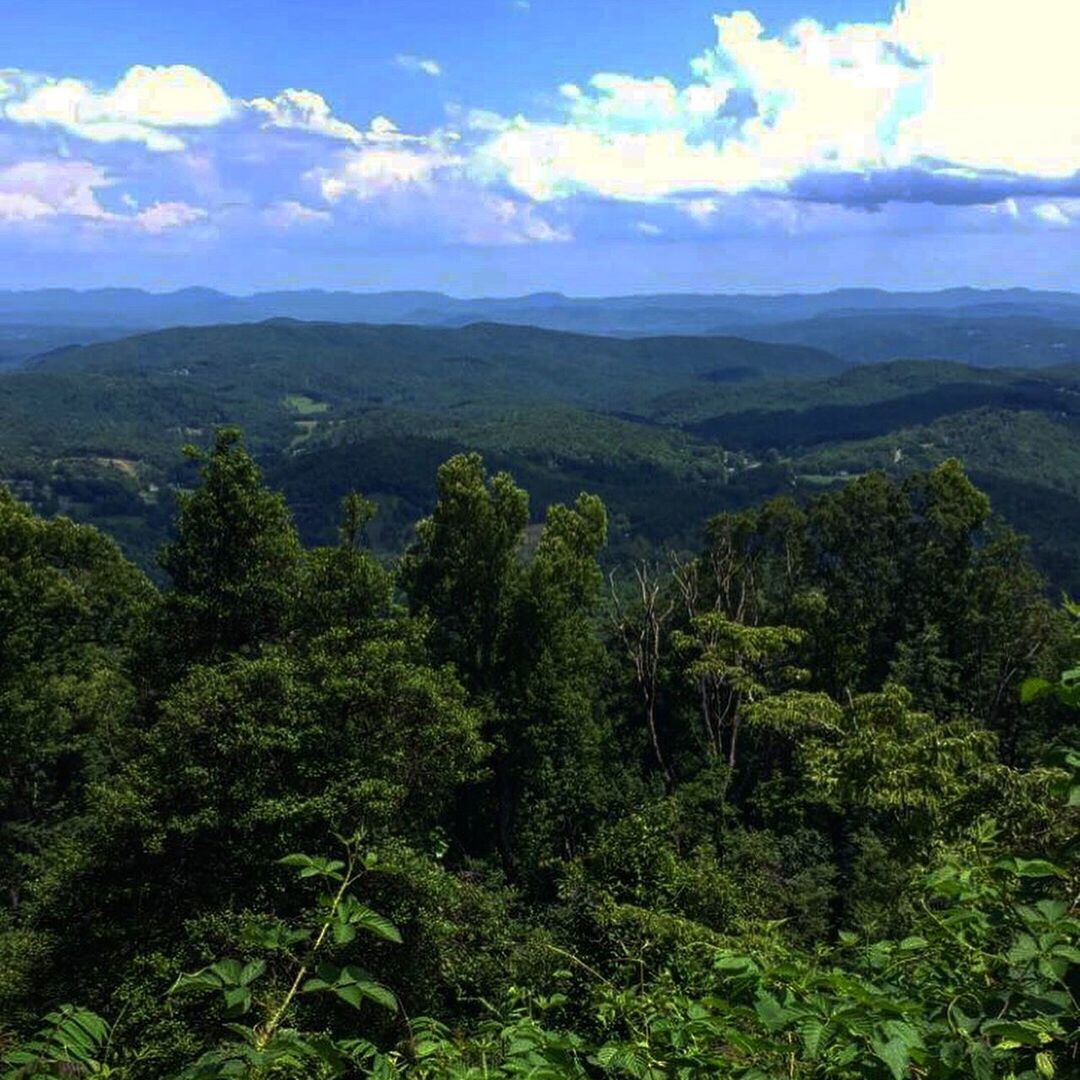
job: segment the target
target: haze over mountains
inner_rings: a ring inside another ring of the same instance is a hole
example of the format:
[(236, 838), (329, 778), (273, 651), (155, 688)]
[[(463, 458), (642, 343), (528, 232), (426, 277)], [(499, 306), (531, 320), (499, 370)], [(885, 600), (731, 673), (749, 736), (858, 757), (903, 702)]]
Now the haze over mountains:
[[(898, 294), (853, 290), (818, 296), (670, 296), (575, 300), (555, 295), (469, 302), (432, 294), (280, 293), (238, 298), (202, 289), (162, 295), (125, 290), (0, 294), (0, 341), (16, 341), (27, 351), (0, 379), (0, 475), (36, 507), (96, 522), (145, 563), (170, 525), (173, 493), (192, 480), (179, 446), (205, 443), (219, 424), (240, 424), (274, 484), (285, 490), (307, 538), (332, 540), (340, 497), (358, 487), (381, 505), (373, 539), (383, 551), (401, 550), (412, 522), (430, 509), (436, 465), (460, 449), (479, 449), (493, 467), (510, 469), (542, 505), (589, 490), (600, 494), (616, 517), (611, 554), (617, 559), (691, 544), (708, 515), (784, 493), (812, 492), (877, 467), (898, 476), (958, 455), (1011, 521), (1031, 535), (1037, 560), (1057, 586), (1080, 580), (1080, 297), (1022, 291)], [(604, 319), (608, 335), (535, 325)], [(119, 321), (174, 320), (169, 328), (123, 329)], [(643, 331), (653, 324), (680, 327), (680, 333)], [(719, 333), (736, 317), (745, 324), (735, 332)], [(301, 320), (322, 311), (342, 319)], [(687, 332), (707, 321), (710, 333)]]
[(745, 294), (666, 294), (581, 298), (548, 292), (519, 297), (462, 298), (422, 291), (368, 293), (312, 290), (267, 292), (238, 297), (202, 287), (166, 293), (114, 288), (85, 291), (58, 289), (0, 292), (0, 364), (12, 365), (64, 344), (81, 344), (169, 326), (257, 322), (277, 317), (309, 321), (457, 326), (478, 322), (497, 322), (584, 333), (623, 336), (688, 335), (736, 335), (764, 341), (816, 346), (858, 364), (915, 356), (958, 360), (982, 366), (1036, 366), (1080, 360), (1080, 294), (1019, 289), (987, 290), (961, 288), (935, 292), (897, 293), (871, 289), (846, 289), (825, 293), (767, 295)]

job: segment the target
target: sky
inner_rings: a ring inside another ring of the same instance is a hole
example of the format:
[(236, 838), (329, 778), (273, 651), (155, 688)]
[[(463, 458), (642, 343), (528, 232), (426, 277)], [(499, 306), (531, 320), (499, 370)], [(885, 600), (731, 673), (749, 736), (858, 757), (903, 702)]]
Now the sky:
[(121, 0), (41, 0), (7, 7), (0, 49), (0, 288), (127, 285), (159, 290), (202, 284), (240, 293), (269, 288), (438, 289), (464, 296), (555, 290), (580, 295), (667, 291), (812, 291), (853, 285), (924, 289), (964, 284), (1080, 289), (1080, 8), (1079, 0), (762, 0), (742, 8), (695, 0), (385, 0), (261, 0), (193, 0), (167, 5)]

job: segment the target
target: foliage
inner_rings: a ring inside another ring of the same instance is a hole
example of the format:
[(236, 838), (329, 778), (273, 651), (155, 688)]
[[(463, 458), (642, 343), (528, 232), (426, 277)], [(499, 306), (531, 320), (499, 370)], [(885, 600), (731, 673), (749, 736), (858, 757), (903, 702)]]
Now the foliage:
[[(695, 546), (701, 519), (785, 493), (803, 498), (874, 469), (899, 477), (960, 457), (1006, 519), (1029, 534), (1038, 564), (1058, 588), (1078, 588), (1077, 370), (1062, 349), (1076, 329), (1022, 318), (962, 323), (921, 313), (897, 336), (896, 316), (881, 312), (768, 327), (782, 345), (720, 336), (628, 339), (553, 333), (530, 326), (414, 327), (289, 322), (173, 329), (45, 355), (23, 369), (0, 375), (0, 474), (42, 513), (62, 512), (104, 528), (147, 570), (154, 571), (154, 551), (169, 534), (175, 495), (193, 484), (193, 468), (176, 463), (176, 445), (189, 440), (207, 449), (219, 424), (241, 424), (273, 484), (284, 491), (307, 543), (331, 543), (340, 499), (357, 485), (377, 500), (381, 513), (370, 534), (376, 547), (398, 555), (409, 544), (412, 523), (433, 509), (432, 473), (440, 462), (461, 451), (481, 451), (493, 468), (511, 471), (533, 494), (535, 505), (572, 501), (583, 488), (603, 497), (612, 517), (610, 560), (624, 561)], [(965, 366), (992, 362), (1028, 368), (1036, 361), (1059, 366), (1024, 371)], [(557, 308), (531, 305), (528, 319), (545, 318)], [(842, 357), (891, 361), (852, 368)], [(839, 350), (833, 354), (805, 347), (808, 340)], [(658, 313), (650, 305), (636, 314), (648, 321)], [(951, 357), (946, 359), (893, 360), (896, 356)], [(865, 325), (871, 339), (849, 336)]]
[[(899, 479), (876, 473), (802, 503), (784, 498), (712, 519), (700, 551), (606, 578), (600, 564), (613, 524), (600, 497), (583, 493), (532, 521), (524, 487), (474, 454), (454, 454), (437, 472), (438, 499), (395, 566), (363, 546), (376, 521), (373, 502), (346, 490), (336, 544), (310, 549), (235, 430), (223, 430), (200, 462), (198, 486), (183, 495), (158, 588), (92, 528), (34, 512), (0, 493), (0, 729), (8, 751), (0, 778), (0, 1075), (151, 1077), (681, 1077), (1049, 1080), (1076, 1072), (1077, 1045), (1077, 605), (1053, 610), (1017, 539), (993, 520), (989, 502), (954, 461)], [(341, 855), (310, 856), (337, 835)]]
[[(398, 1007), (394, 995), (362, 968), (351, 964), (341, 967), (328, 961), (334, 946), (346, 946), (361, 933), (392, 943), (402, 942), (396, 926), (360, 901), (351, 889), (364, 875), (377, 869), (377, 855), (360, 851), (361, 836), (343, 841), (345, 859), (329, 859), (297, 854), (282, 857), (281, 864), (296, 870), (300, 879), (310, 879), (329, 891), (319, 897), (317, 912), (294, 927), (276, 920), (248, 926), (245, 942), (267, 956), (245, 962), (221, 959), (197, 972), (179, 976), (170, 994), (220, 994), (228, 1018), (241, 1021), (257, 1008), (263, 1018), (251, 1026), (249, 1021), (229, 1023), (230, 1040), (205, 1054), (179, 1075), (184, 1078), (210, 1078), (237, 1075), (341, 1075), (366, 1047), (353, 1040), (336, 1040), (324, 1034), (299, 1032), (290, 1022), (309, 995), (329, 995), (358, 1010), (367, 1002), (393, 1011)], [(281, 965), (284, 991), (273, 991), (275, 961)]]

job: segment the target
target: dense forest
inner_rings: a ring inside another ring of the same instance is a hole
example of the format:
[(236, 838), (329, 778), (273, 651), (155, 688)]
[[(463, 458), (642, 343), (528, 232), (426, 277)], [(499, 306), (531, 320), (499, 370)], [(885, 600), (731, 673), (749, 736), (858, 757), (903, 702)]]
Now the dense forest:
[[(336, 539), (305, 543), (285, 496), (268, 482), (235, 428), (223, 428), (191, 456), (198, 475), (175, 496), (175, 521), (149, 575), (97, 527), (38, 512), (0, 487), (0, 1057), (4, 1077), (672, 1077), (1039, 1080), (1078, 1075), (1080, 606), (1054, 598), (1017, 537), (955, 460), (921, 460), (904, 473), (872, 470), (814, 494), (758, 500), (711, 516), (694, 553), (651, 545), (644, 558), (602, 562), (616, 525), (595, 493), (537, 509), (512, 475), (459, 452), (437, 467), (437, 499), (397, 559), (371, 549), (377, 506), (358, 492), (341, 492)], [(708, 511), (687, 486), (680, 497), (701, 524)], [(155, 394), (152, 372), (134, 394)]]
[[(494, 323), (451, 327), (317, 323), (278, 319), (255, 324), (177, 327), (47, 352), (0, 376), (0, 477), (41, 514), (62, 513), (104, 529), (145, 571), (158, 574), (154, 551), (170, 535), (175, 490), (191, 486), (194, 471), (176, 453), (187, 440), (206, 447), (216, 426), (240, 425), (272, 486), (283, 491), (307, 545), (333, 543), (340, 500), (355, 486), (380, 506), (369, 535), (376, 552), (399, 554), (409, 542), (414, 522), (432, 511), (438, 463), (460, 452), (479, 451), (493, 470), (509, 470), (534, 496), (533, 528), (550, 502), (572, 502), (583, 488), (601, 496), (612, 518), (605, 567), (695, 548), (704, 519), (789, 494), (799, 502), (865, 473), (882, 470), (898, 481), (957, 457), (1003, 516), (1030, 539), (1032, 559), (1055, 591), (1080, 592), (1080, 354), (1071, 352), (1069, 325), (1056, 321), (1032, 337), (1031, 315), (983, 316), (978, 329), (954, 313), (949, 333), (931, 341), (940, 323), (928, 314), (911, 318), (907, 336), (896, 340), (882, 327), (898, 317), (887, 312), (830, 315), (826, 322), (862, 344), (863, 355), (909, 344), (916, 356), (976, 356), (982, 365), (921, 359), (855, 364), (848, 352), (807, 346), (796, 323), (770, 324), (754, 332), (793, 339), (773, 343), (726, 336), (605, 337)], [(786, 315), (807, 309), (797, 298), (786, 298)], [(626, 314), (656, 314), (641, 303)]]

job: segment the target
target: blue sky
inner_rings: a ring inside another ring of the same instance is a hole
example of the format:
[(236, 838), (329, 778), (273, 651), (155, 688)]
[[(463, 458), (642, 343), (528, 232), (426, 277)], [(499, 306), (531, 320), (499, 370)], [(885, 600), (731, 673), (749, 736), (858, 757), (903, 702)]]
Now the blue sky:
[(0, 286), (135, 284), (164, 289), (198, 282), (239, 291), (268, 287), (441, 288), (463, 294), (559, 289), (580, 294), (641, 291), (819, 289), (855, 284), (904, 288), (970, 283), (1080, 288), (1080, 76), (1072, 52), (1080, 27), (1077, 0), (1029, 0), (1022, 6), (975, 0), (910, 0), (899, 6), (862, 0), (765, 0), (744, 8), (686, 0), (494, 0), (280, 3), (195, 0), (168, 7), (122, 0), (39, 0), (7, 11), (0, 63)]

